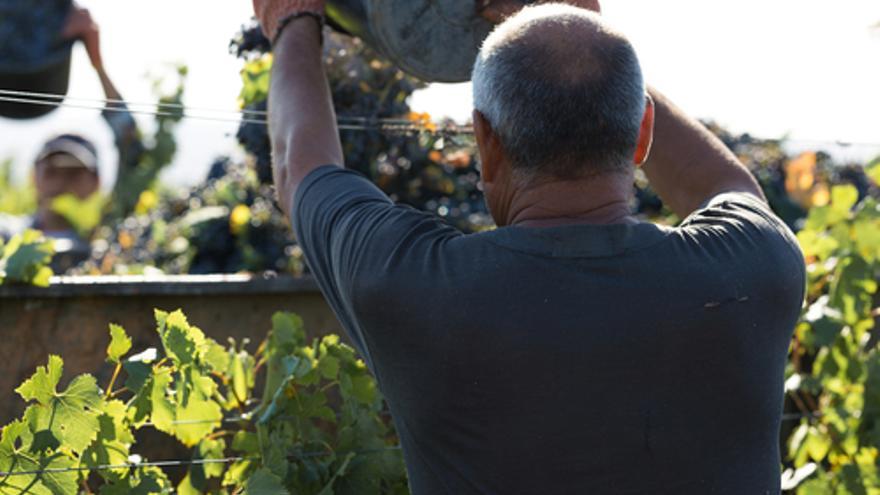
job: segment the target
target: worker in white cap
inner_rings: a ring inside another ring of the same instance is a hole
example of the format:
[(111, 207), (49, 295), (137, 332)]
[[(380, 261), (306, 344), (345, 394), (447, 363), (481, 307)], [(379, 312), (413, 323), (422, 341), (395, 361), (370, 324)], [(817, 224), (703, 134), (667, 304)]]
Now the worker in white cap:
[[(47, 141), (37, 155), (34, 167), (34, 180), (37, 196), (37, 210), (33, 216), (17, 217), (0, 214), (0, 238), (8, 238), (24, 230), (31, 228), (41, 230), (48, 236), (62, 242), (56, 244), (56, 250), (64, 251), (75, 250), (86, 256), (89, 246), (73, 228), (68, 219), (54, 210), (53, 199), (65, 194), (71, 194), (84, 201), (100, 189), (99, 161), (96, 147), (87, 138), (74, 134), (63, 134)], [(111, 81), (104, 67), (100, 49), (100, 30), (87, 9), (74, 6), (67, 20), (62, 34), (64, 38), (81, 40), (84, 44), (91, 63), (97, 73), (108, 102), (102, 115), (114, 134), (115, 143), (119, 153), (119, 167), (120, 173), (137, 165), (144, 150), (136, 123), (123, 102), (122, 97)]]

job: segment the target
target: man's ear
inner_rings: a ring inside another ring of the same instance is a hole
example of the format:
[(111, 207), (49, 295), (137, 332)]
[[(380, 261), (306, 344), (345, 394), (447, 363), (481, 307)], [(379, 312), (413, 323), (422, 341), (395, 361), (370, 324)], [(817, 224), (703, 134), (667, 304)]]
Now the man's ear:
[(499, 172), (499, 167), (502, 160), (503, 150), (497, 135), (489, 122), (479, 110), (473, 110), (473, 120), (474, 132), (480, 155), (480, 175), (482, 181), (490, 183), (495, 181)]
[(653, 100), (650, 95), (646, 95), (646, 104), (645, 113), (640, 128), (636, 151), (634, 158), (634, 163), (638, 166), (642, 165), (648, 160), (653, 142), (655, 119), (655, 105)]

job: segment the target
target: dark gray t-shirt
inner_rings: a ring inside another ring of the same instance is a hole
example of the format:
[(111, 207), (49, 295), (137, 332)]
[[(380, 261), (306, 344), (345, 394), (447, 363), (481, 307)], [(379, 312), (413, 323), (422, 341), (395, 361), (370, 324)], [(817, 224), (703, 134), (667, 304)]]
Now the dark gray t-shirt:
[(467, 236), (433, 215), (395, 204), (360, 174), (327, 165), (310, 173), (296, 193), (293, 215), (296, 234), (323, 293), (378, 380), (398, 428), (414, 494), (778, 494), (780, 483), (779, 432), (787, 348), (802, 305), (805, 263), (793, 235), (762, 202), (745, 193), (720, 194), (674, 229), (652, 225), (578, 225), (543, 228), (508, 227)]

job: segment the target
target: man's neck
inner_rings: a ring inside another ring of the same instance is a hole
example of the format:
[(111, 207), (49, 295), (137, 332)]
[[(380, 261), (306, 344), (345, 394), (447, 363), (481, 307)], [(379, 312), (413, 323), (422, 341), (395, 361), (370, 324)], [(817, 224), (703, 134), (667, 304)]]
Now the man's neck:
[(547, 227), (578, 224), (605, 225), (612, 224), (640, 223), (632, 215), (630, 201), (632, 193), (632, 177), (609, 174), (578, 180), (545, 182), (519, 190), (511, 200), (508, 225), (531, 227)]

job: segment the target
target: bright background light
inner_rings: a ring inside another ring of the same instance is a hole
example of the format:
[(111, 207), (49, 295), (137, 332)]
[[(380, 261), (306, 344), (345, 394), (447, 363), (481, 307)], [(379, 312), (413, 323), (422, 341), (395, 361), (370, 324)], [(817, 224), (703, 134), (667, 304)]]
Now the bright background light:
[[(843, 0), (836, 2), (813, 0), (744, 0), (721, 2), (698, 0), (607, 0), (603, 6), (606, 18), (634, 40), (649, 82), (694, 116), (713, 119), (733, 130), (763, 137), (789, 137), (795, 140), (880, 143), (880, 32), (869, 27), (880, 21), (880, 3), (875, 0)], [(222, 2), (207, 0), (81, 0), (101, 26), (105, 66), (127, 101), (144, 103), (155, 102), (147, 73), (161, 73), (171, 63), (189, 65), (185, 102), (188, 106), (235, 110), (241, 63), (227, 51), (229, 40), (250, 16), (250, 1)], [(16, 121), (0, 118), (0, 159), (14, 157), (18, 177), (25, 176), (39, 147), (48, 137), (63, 132), (79, 132), (98, 143), (105, 186), (115, 178), (116, 154), (109, 131), (96, 111), (63, 108), (35, 121)], [(186, 120), (179, 126), (177, 158), (162, 176), (164, 181), (175, 184), (193, 184), (202, 180), (215, 156), (239, 152), (234, 137), (237, 124)], [(437, 118), (448, 115), (460, 121), (469, 118), (471, 105), (469, 84), (437, 85), (413, 97), (412, 106)], [(75, 48), (69, 95), (84, 98), (103, 98), (102, 90), (81, 46)], [(842, 159), (862, 160), (880, 153), (880, 145), (839, 148), (834, 152)], [(135, 117), (146, 130), (153, 124), (150, 116)]]

